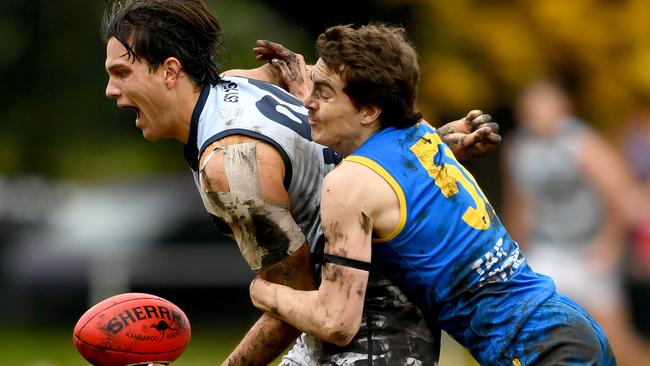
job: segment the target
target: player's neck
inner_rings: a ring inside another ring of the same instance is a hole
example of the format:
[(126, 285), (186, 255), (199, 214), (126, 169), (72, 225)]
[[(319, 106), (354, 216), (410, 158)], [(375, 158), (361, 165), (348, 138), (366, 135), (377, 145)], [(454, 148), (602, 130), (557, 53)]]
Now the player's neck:
[(174, 118), (176, 122), (177, 130), (174, 137), (183, 144), (187, 144), (189, 139), (191, 120), (193, 113), (201, 93), (201, 88), (198, 88), (193, 85), (182, 85), (179, 89), (177, 98)]
[(362, 131), (364, 132), (352, 138), (340, 141), (337, 145), (339, 146), (332, 147), (343, 157), (347, 157), (351, 154), (366, 142), (375, 132), (371, 131)]

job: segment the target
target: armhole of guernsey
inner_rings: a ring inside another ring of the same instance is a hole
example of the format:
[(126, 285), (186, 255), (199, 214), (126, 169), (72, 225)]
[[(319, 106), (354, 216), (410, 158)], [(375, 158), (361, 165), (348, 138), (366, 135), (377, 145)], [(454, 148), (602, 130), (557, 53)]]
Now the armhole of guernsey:
[(386, 171), (383, 167), (376, 162), (368, 158), (356, 155), (352, 155), (345, 158), (344, 160), (361, 164), (369, 168), (378, 174), (392, 187), (398, 198), (400, 209), (400, 218), (397, 226), (388, 236), (373, 239), (372, 241), (377, 243), (386, 242), (396, 237), (401, 232), (405, 225), (407, 216), (407, 210), (404, 192), (398, 182), (394, 179), (390, 173)]

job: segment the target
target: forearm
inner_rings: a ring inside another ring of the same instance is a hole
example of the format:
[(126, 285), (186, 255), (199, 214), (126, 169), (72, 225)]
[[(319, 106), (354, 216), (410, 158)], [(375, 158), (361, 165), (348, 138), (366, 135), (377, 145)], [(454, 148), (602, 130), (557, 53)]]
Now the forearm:
[(260, 279), (256, 279), (251, 286), (251, 296), (256, 307), (286, 322), (303, 331), (323, 340), (338, 344), (344, 341), (346, 337), (341, 336), (341, 330), (337, 328), (341, 319), (332, 315), (345, 313), (343, 308), (334, 301), (325, 303), (321, 299), (318, 291), (298, 291), (286, 286), (276, 284)]
[[(247, 333), (223, 364), (228, 366), (241, 365), (267, 365), (280, 355), (296, 338), (300, 332), (290, 325), (265, 313)], [(295, 253), (272, 266), (261, 271), (258, 275), (266, 280), (280, 283), (303, 290), (312, 290), (316, 288), (313, 277), (313, 266), (306, 241)]]
[(282, 81), (278, 72), (275, 71), (270, 64), (265, 64), (261, 66), (253, 69), (233, 69), (225, 71), (223, 75), (230, 76), (239, 76), (254, 79), (271, 83), (282, 87)]
[(260, 309), (292, 325), (298, 329), (325, 341), (342, 346), (347, 345), (358, 331), (361, 321), (368, 275), (368, 271), (335, 264), (327, 263), (321, 267), (322, 281), (318, 290), (296, 290), (286, 286), (270, 282), (258, 277), (251, 283), (250, 292), (253, 304)]
[(222, 365), (223, 366), (248, 365), (252, 366), (261, 365), (267, 365), (277, 358), (296, 338), (301, 333), (297, 329), (281, 320), (264, 313), (261, 318), (257, 321), (244, 337)]

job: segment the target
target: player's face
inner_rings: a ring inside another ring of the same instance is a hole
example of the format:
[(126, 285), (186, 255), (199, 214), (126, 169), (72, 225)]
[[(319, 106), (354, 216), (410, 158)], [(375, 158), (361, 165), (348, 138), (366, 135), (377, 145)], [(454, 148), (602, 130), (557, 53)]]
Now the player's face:
[(143, 136), (149, 141), (172, 137), (172, 130), (168, 115), (169, 104), (166, 100), (164, 79), (160, 67), (157, 71), (151, 72), (147, 63), (129, 57), (123, 44), (111, 37), (107, 44), (107, 53), (105, 65), (109, 78), (105, 92), (107, 97), (115, 99), (119, 108), (135, 110), (136, 114), (135, 125), (142, 130)]
[(305, 106), (309, 109), (309, 120), (313, 140), (323, 145), (331, 147), (344, 156), (355, 150), (363, 133), (361, 121), (363, 111), (357, 109), (343, 89), (345, 85), (339, 74), (332, 70), (319, 58), (312, 71), (313, 88), (312, 92), (305, 102)]
[(517, 106), (518, 120), (527, 130), (536, 135), (541, 136), (555, 135), (566, 119), (568, 112), (568, 107), (566, 99), (556, 90), (549, 86), (542, 85), (534, 87), (528, 91), (521, 97)]

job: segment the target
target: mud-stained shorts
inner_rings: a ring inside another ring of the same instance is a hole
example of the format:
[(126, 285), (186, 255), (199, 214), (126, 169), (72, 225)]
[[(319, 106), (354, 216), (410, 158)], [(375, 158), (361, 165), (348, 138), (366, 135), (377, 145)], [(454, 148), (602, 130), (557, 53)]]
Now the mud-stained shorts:
[(281, 361), (280, 366), (314, 366), (318, 365), (337, 366), (390, 366), (394, 365), (415, 366), (438, 365), (440, 345), (440, 331), (436, 329), (430, 330), (422, 313), (412, 304), (407, 299), (403, 293), (386, 279), (371, 271), (368, 285), (360, 330), (349, 345), (341, 347), (318, 340), (306, 334), (302, 334), (295, 345)]
[(520, 331), (520, 333), (507, 352), (503, 352), (502, 355), (510, 352), (512, 363), (501, 360), (503, 364), (512, 364), (517, 366), (532, 365), (572, 365), (587, 365), (610, 366), (616, 365), (613, 353), (606, 337), (599, 325), (578, 305), (570, 299), (562, 295), (557, 294), (540, 305), (538, 309), (534, 312)]

